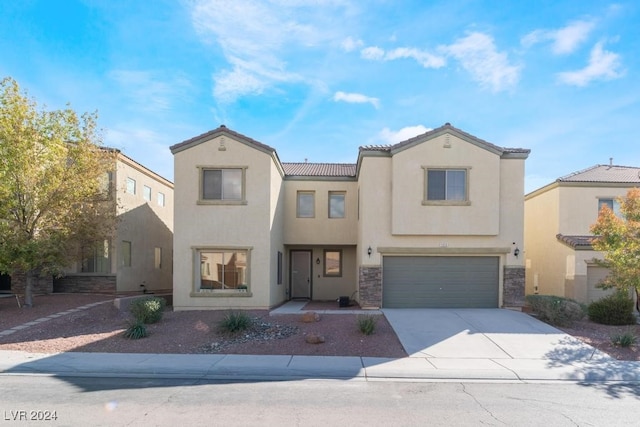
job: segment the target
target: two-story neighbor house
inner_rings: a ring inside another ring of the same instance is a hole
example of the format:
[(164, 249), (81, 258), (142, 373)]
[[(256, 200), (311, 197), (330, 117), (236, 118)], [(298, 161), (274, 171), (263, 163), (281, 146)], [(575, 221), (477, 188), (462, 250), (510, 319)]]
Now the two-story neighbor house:
[(575, 299), (581, 302), (588, 303), (598, 299), (609, 292), (596, 287), (608, 274), (608, 270), (596, 264), (595, 259), (602, 259), (602, 254), (592, 249), (591, 242), (593, 236), (590, 231), (590, 226), (596, 222), (600, 210), (605, 204), (618, 213), (619, 209), (617, 198), (625, 196), (629, 188), (640, 186), (640, 168), (610, 165), (597, 165), (565, 176), (525, 196), (525, 220), (526, 294), (551, 294)]
[(171, 147), (175, 165), (174, 266), (174, 309), (269, 308), (293, 298), (332, 300), (344, 295), (357, 300), (364, 307), (496, 307), (521, 304), (524, 296), (524, 267), (519, 251), (523, 244), (524, 162), (530, 150), (502, 148), (474, 137), (448, 124), (396, 145), (361, 147), (356, 164), (282, 163), (274, 149), (223, 126)]
[(173, 211), (173, 183), (145, 167), (117, 150), (115, 167), (109, 177), (118, 218), (114, 237), (110, 240), (100, 242), (72, 265), (63, 277), (54, 279), (53, 284), (53, 292), (94, 292), (121, 293), (139, 292), (145, 289), (149, 291), (172, 291)]

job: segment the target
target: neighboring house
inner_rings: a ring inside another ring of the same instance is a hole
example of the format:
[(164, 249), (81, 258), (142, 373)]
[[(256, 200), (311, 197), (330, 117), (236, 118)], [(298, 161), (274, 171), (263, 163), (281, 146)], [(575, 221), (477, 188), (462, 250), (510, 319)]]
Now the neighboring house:
[(593, 236), (590, 231), (590, 226), (596, 222), (600, 210), (605, 204), (619, 214), (619, 206), (617, 198), (625, 196), (629, 189), (640, 185), (640, 168), (609, 165), (597, 165), (560, 178), (553, 182), (525, 196), (525, 224), (526, 294), (551, 294), (575, 299), (581, 302), (588, 303), (600, 298), (609, 292), (596, 287), (608, 275), (608, 270), (598, 265), (594, 260), (603, 258), (601, 253), (593, 250), (591, 243)]
[[(117, 209), (117, 221), (115, 234), (112, 239), (100, 242), (69, 267), (64, 276), (59, 278), (42, 277), (33, 292), (39, 293), (62, 292), (86, 292), (125, 293), (148, 291), (172, 291), (173, 235), (173, 184), (117, 150), (117, 160), (113, 171), (109, 175), (109, 185), (114, 191), (114, 209)], [(21, 293), (24, 286), (24, 279), (20, 277), (12, 277), (11, 291)]]
[(447, 125), (395, 145), (362, 147), (356, 164), (282, 163), (274, 149), (223, 126), (171, 147), (174, 156), (176, 196), (174, 222), (174, 309), (269, 308), (291, 299), (335, 300), (342, 296), (355, 299), (364, 307), (493, 307), (522, 305), (524, 296), (524, 264), (518, 254), (523, 243), (524, 163), (530, 150), (501, 148)]

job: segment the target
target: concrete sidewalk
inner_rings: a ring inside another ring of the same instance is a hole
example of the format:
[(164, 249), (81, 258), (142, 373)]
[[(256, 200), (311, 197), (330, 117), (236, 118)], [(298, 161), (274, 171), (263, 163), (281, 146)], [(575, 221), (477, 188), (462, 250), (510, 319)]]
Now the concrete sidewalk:
[(65, 377), (79, 376), (100, 377), (178, 378), (199, 379), (252, 380), (330, 379), (390, 380), (430, 381), (441, 380), (512, 381), (522, 382), (559, 380), (582, 381), (613, 381), (640, 382), (640, 363), (614, 360), (594, 360), (585, 362), (561, 363), (552, 360), (532, 359), (495, 359), (410, 357), (398, 359), (362, 357), (293, 356), (209, 355), (84, 353), (74, 352), (55, 354), (37, 354), (15, 351), (0, 351), (0, 375), (44, 374)]

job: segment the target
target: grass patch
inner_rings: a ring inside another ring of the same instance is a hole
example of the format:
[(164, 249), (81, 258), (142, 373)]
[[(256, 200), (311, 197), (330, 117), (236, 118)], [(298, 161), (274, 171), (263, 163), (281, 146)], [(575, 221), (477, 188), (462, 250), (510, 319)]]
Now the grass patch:
[(360, 332), (365, 335), (372, 335), (375, 331), (376, 326), (378, 319), (378, 315), (371, 315), (368, 314), (364, 315), (357, 315), (357, 325)]
[(144, 322), (137, 320), (130, 323), (128, 327), (123, 334), (125, 338), (130, 339), (140, 339), (148, 336), (148, 332), (146, 326)]
[(611, 336), (611, 342), (616, 346), (626, 348), (630, 347), (636, 343), (637, 337), (629, 330), (625, 331), (627, 332), (622, 332), (615, 334)]
[(218, 328), (220, 332), (229, 334), (233, 334), (247, 330), (251, 326), (252, 322), (251, 318), (247, 313), (240, 311), (232, 311), (227, 314), (224, 317), (218, 324)]

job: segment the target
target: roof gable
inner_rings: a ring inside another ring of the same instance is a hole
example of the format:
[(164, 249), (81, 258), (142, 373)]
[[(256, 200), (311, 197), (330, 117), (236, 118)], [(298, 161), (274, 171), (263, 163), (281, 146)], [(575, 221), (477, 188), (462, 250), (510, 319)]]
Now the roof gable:
[(170, 147), (172, 154), (175, 154), (213, 139), (219, 136), (226, 136), (246, 145), (270, 155), (275, 155), (276, 153), (275, 149), (269, 146), (232, 130), (228, 129), (225, 125), (222, 125), (218, 128), (181, 142)]
[(502, 157), (523, 158), (527, 158), (530, 151), (529, 149), (500, 147), (472, 135), (452, 126), (450, 123), (445, 123), (445, 125), (404, 141), (398, 143), (393, 145), (373, 145), (360, 147), (360, 154), (366, 153), (369, 155), (383, 155), (386, 153), (392, 155), (415, 146), (434, 139), (440, 136), (447, 134), (455, 136), (460, 139)]

